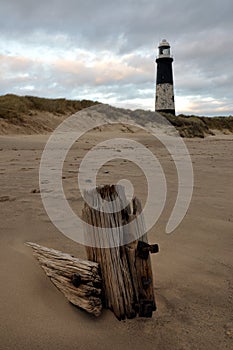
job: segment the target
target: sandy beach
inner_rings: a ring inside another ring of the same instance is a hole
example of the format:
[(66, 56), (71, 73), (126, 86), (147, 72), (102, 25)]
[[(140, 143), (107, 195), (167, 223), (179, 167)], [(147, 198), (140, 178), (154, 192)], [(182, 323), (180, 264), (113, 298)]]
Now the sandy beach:
[[(0, 166), (1, 184), (0, 204), (1, 212), (0, 258), (1, 262), (0, 276), (0, 346), (1, 350), (33, 349), (82, 350), (122, 349), (195, 350), (232, 349), (233, 345), (233, 234), (233, 214), (232, 209), (233, 187), (233, 136), (220, 135), (199, 139), (185, 140), (192, 159), (195, 179), (192, 202), (183, 221), (172, 235), (165, 234), (165, 226), (175, 199), (174, 170), (171, 165), (171, 160), (149, 136), (138, 133), (127, 135), (142, 142), (151, 150), (160, 153), (168, 182), (168, 197), (166, 208), (155, 226), (149, 233), (150, 242), (160, 244), (160, 253), (152, 256), (155, 293), (158, 309), (151, 319), (138, 318), (119, 322), (109, 310), (105, 310), (98, 319), (71, 305), (48, 279), (32, 255), (32, 250), (25, 246), (25, 242), (30, 241), (67, 252), (81, 258), (85, 258), (85, 251), (84, 247), (66, 238), (50, 221), (45, 211), (38, 191), (39, 187), (39, 168), (40, 160), (48, 135), (30, 135), (0, 136), (0, 148), (1, 162)], [(102, 133), (96, 133), (85, 138), (75, 146), (66, 162), (64, 172), (64, 186), (68, 199), (75, 210), (80, 214), (83, 203), (80, 193), (74, 190), (78, 165), (83, 156), (99, 138)], [(130, 162), (121, 162), (118, 174), (114, 169), (114, 164), (108, 163), (99, 173), (99, 182), (113, 182), (120, 177), (132, 177), (138, 197), (143, 200), (144, 188), (141, 184), (141, 172), (134, 171)]]

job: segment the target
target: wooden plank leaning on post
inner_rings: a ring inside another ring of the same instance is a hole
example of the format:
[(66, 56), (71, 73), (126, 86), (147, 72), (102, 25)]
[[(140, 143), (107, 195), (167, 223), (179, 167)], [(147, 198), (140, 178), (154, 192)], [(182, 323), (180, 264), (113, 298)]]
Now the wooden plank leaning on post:
[(156, 308), (154, 293), (150, 253), (158, 252), (158, 245), (148, 245), (146, 234), (141, 235), (144, 231), (144, 222), (141, 213), (141, 205), (138, 199), (134, 198), (132, 203), (128, 204), (125, 196), (123, 187), (116, 185), (107, 185), (85, 192), (84, 196), (86, 201), (82, 213), (82, 217), (85, 222), (84, 227), (86, 242), (86, 249), (88, 259), (99, 263), (101, 271), (103, 284), (103, 302), (105, 307), (111, 309), (119, 320), (126, 318), (132, 318), (138, 315), (141, 317), (151, 317)]
[(102, 310), (101, 291), (102, 282), (100, 277), (99, 264), (94, 262), (75, 258), (70, 255), (50, 248), (44, 247), (34, 243), (28, 242), (25, 244), (33, 249), (33, 254), (38, 260), (42, 268), (53, 283), (65, 296), (71, 303), (96, 316), (100, 315)]

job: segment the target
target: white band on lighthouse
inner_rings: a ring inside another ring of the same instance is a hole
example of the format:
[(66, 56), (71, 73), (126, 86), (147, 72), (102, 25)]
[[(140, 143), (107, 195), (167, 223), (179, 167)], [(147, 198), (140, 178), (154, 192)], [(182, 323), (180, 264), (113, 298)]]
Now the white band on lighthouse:
[(168, 83), (163, 83), (165, 84), (158, 84), (156, 88), (156, 94), (155, 109), (159, 111), (164, 110), (173, 110), (175, 109), (174, 102), (174, 98), (173, 85), (172, 85)]

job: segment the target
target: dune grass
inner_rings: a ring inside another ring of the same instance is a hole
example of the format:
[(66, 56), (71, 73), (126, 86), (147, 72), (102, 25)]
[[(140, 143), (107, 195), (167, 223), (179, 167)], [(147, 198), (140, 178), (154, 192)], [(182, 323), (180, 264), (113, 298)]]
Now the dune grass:
[(49, 112), (55, 114), (61, 114), (61, 115), (74, 113), (84, 108), (89, 107), (98, 103), (88, 100), (80, 100), (82, 101), (74, 100), (66, 100), (65, 98), (53, 99), (43, 98), (31, 96), (19, 96), (12, 94), (8, 94), (0, 97), (0, 117), (8, 120), (16, 118), (21, 118), (19, 117), (26, 114), (30, 115), (31, 112), (36, 110)]
[(181, 114), (176, 116), (169, 114), (163, 114), (170, 122), (173, 126), (174, 125), (179, 132), (181, 137), (186, 137), (190, 138), (195, 137), (203, 138), (208, 135), (215, 135), (215, 129), (223, 133), (233, 133), (233, 116), (225, 117), (209, 117), (190, 115), (185, 115)]

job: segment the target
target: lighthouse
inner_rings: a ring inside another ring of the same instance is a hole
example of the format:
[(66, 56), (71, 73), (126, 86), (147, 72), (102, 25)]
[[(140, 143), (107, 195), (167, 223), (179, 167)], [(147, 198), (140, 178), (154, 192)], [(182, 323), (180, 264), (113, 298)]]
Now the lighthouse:
[(159, 112), (170, 113), (175, 115), (174, 90), (173, 85), (173, 75), (172, 66), (173, 58), (170, 53), (170, 46), (168, 42), (164, 39), (159, 45), (158, 50), (158, 55), (156, 59), (157, 67), (156, 89), (155, 106), (155, 111)]

